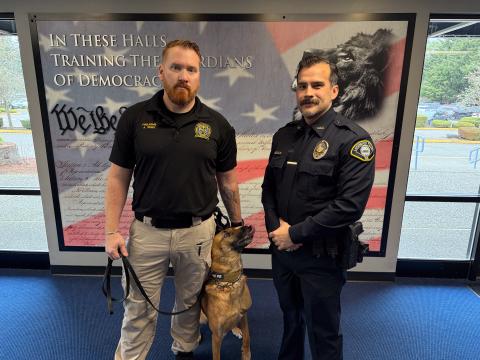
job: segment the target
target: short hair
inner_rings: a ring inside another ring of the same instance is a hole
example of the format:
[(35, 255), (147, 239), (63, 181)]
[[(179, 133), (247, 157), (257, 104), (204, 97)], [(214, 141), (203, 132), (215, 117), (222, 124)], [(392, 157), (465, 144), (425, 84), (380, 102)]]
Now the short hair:
[(165, 47), (162, 52), (162, 61), (165, 59), (166, 55), (171, 48), (176, 47), (181, 47), (185, 49), (190, 49), (194, 51), (198, 56), (201, 60), (201, 55), (199, 47), (195, 42), (188, 40), (176, 39), (178, 40), (173, 40), (167, 43)]
[(296, 77), (298, 82), (298, 75), (302, 69), (311, 67), (317, 64), (322, 63), (329, 65), (330, 69), (330, 74), (329, 79), (332, 86), (338, 84), (339, 77), (338, 74), (338, 70), (335, 64), (331, 62), (327, 59), (321, 56), (313, 54), (308, 52), (304, 52), (303, 56), (297, 67), (297, 75)]

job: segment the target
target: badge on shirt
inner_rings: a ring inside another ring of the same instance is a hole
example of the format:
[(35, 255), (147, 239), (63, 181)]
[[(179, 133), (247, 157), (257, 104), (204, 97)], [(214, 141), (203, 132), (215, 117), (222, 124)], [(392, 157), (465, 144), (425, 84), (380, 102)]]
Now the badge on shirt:
[(315, 147), (313, 151), (313, 158), (316, 160), (320, 159), (323, 157), (324, 157), (328, 150), (329, 146), (328, 142), (325, 140), (321, 140)]
[(195, 138), (201, 138), (207, 140), (209, 140), (211, 133), (212, 130), (210, 125), (202, 122), (200, 122), (196, 124), (195, 129)]
[(155, 122), (146, 122), (142, 123), (142, 128), (145, 129), (153, 129), (157, 128), (157, 123)]
[(360, 140), (355, 143), (352, 147), (350, 151), (350, 155), (353, 157), (358, 159), (364, 162), (370, 162), (374, 157), (374, 146), (371, 141), (367, 140)]

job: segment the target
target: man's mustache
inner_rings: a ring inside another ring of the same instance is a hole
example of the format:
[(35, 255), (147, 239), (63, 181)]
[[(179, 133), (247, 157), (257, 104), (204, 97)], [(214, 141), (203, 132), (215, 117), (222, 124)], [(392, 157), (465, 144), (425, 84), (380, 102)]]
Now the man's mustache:
[(319, 104), (319, 100), (318, 99), (308, 98), (309, 99), (305, 99), (301, 100), (300, 105), (301, 106), (306, 105), (310, 105), (310, 104), (314, 105), (318, 105)]
[(182, 82), (178, 82), (175, 86), (175, 88), (183, 88), (189, 90), (190, 90), (190, 86), (186, 83)]

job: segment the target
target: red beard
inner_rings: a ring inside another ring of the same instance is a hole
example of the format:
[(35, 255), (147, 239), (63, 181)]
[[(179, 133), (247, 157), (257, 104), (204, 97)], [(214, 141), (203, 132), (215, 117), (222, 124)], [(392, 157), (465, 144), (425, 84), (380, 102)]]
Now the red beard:
[(184, 106), (188, 104), (195, 98), (195, 94), (188, 85), (185, 85), (177, 83), (174, 87), (169, 86), (165, 86), (165, 91), (170, 100), (175, 104), (179, 106)]

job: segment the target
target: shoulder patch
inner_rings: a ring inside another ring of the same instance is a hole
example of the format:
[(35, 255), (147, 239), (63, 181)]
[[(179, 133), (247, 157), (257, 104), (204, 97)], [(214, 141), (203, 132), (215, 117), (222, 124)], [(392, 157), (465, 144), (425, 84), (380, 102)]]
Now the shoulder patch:
[(375, 149), (373, 144), (370, 140), (364, 139), (365, 140), (360, 140), (355, 143), (350, 150), (350, 155), (355, 158), (364, 162), (369, 162), (374, 158), (375, 154)]

